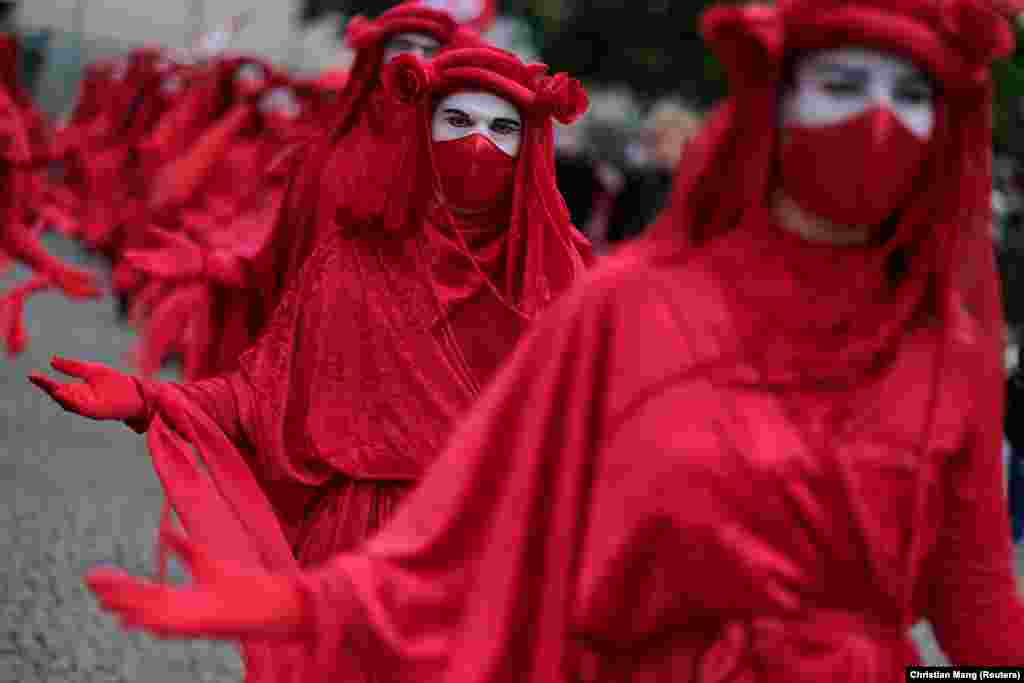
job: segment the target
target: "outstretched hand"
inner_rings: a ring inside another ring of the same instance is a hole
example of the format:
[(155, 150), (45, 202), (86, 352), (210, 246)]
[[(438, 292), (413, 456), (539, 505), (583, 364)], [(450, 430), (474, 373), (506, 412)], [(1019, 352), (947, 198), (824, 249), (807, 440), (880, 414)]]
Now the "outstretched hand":
[(286, 577), (246, 569), (228, 560), (214, 558), (203, 548), (177, 531), (166, 530), (161, 533), (162, 542), (173, 552), (184, 560), (193, 578), (192, 585), (178, 587), (134, 577), (119, 569), (95, 569), (87, 575), (86, 582), (105, 610), (117, 613), (125, 628), (146, 630), (160, 637), (230, 639), (234, 640), (252, 636), (290, 638), (300, 635), (304, 624), (301, 596)]
[(34, 373), (29, 376), (30, 381), (44, 391), (65, 410), (98, 420), (129, 420), (141, 418), (145, 412), (144, 400), (133, 377), (101, 364), (54, 357), (50, 364), (58, 372), (84, 380), (80, 382), (62, 383), (40, 373)]

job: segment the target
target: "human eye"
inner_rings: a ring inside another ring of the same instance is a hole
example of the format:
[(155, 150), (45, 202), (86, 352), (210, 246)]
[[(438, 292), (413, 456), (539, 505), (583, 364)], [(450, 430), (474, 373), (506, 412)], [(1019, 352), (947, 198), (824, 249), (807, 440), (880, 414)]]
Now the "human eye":
[(839, 97), (847, 97), (860, 95), (864, 93), (864, 88), (863, 84), (857, 81), (849, 79), (833, 79), (822, 80), (819, 86), (822, 91), (832, 96)]
[(912, 105), (924, 105), (931, 102), (934, 95), (933, 90), (929, 84), (919, 81), (912, 81), (898, 85), (895, 94), (895, 99), (901, 102)]
[(503, 135), (510, 135), (518, 133), (520, 129), (520, 124), (514, 121), (499, 119), (492, 124), (491, 129), (493, 132)]
[(467, 114), (460, 112), (450, 112), (445, 117), (445, 122), (454, 127), (468, 127), (472, 125), (472, 121)]

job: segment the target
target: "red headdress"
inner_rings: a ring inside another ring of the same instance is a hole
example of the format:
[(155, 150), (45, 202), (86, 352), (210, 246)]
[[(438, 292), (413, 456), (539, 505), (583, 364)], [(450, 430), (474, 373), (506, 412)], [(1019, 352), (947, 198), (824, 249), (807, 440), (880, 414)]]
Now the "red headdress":
[[(523, 120), (523, 135), (518, 158), (511, 210), (488, 219), (506, 223), (493, 227), (504, 231), (503, 262), (485, 269), (479, 255), (466, 244), (462, 229), (450, 229), (458, 248), (501, 300), (513, 310), (527, 319), (546, 306), (554, 292), (560, 292), (578, 278), (590, 256), (589, 243), (572, 225), (567, 207), (556, 185), (552, 118), (566, 125), (585, 113), (589, 101), (581, 84), (563, 73), (550, 76), (546, 64), (524, 64), (515, 55), (495, 48), (477, 47), (449, 50), (427, 63), (411, 55), (402, 55), (384, 70), (385, 87), (397, 101), (419, 107), (417, 152), (412, 161), (417, 171), (401, 173), (409, 185), (398, 184), (394, 205), (400, 204), (396, 197), (412, 198), (405, 226), (420, 230), (423, 216), (432, 204), (449, 228), (457, 223), (451, 212), (435, 205), (442, 192), (432, 152), (431, 127), (434, 107), (443, 96), (462, 90), (490, 92), (516, 105)], [(427, 229), (434, 228), (428, 220)]]
[(153, 154), (150, 163), (167, 162), (154, 181), (154, 200), (157, 205), (184, 201), (198, 185), (217, 159), (223, 154), (232, 140), (250, 120), (256, 100), (255, 95), (239, 101), (234, 89), (235, 77), (243, 66), (252, 64), (260, 67), (264, 73), (264, 90), (288, 81), (263, 60), (247, 57), (235, 57), (217, 63), (212, 73), (195, 86), (178, 110), (169, 112), (146, 144)]
[[(473, 31), (460, 28), (450, 15), (419, 2), (404, 2), (371, 20), (356, 16), (348, 25), (347, 40), (357, 53), (344, 88), (323, 111), (321, 125), (324, 134), (312, 136), (308, 145), (300, 145), (280, 163), (282, 169), (290, 162), (295, 164), (286, 198), (273, 232), (259, 258), (256, 269), (265, 283), (268, 316), (276, 305), (279, 296), (315, 245), (324, 228), (332, 229), (334, 222), (333, 208), (325, 217), (320, 206), (328, 201), (343, 206), (356, 223), (380, 217), (389, 186), (380, 180), (396, 178), (395, 167), (404, 164), (408, 145), (404, 144), (408, 107), (397, 106), (379, 87), (381, 67), (389, 39), (401, 33), (423, 33), (436, 39), (444, 50), (460, 46), (479, 45), (481, 41)], [(330, 199), (322, 201), (325, 179), (330, 181)], [(342, 173), (330, 165), (336, 161), (346, 165)]]
[[(874, 255), (881, 259), (907, 258), (907, 271), (897, 290), (897, 303), (876, 312), (881, 318), (871, 321), (872, 312), (862, 312), (860, 325), (874, 337), (894, 332), (922, 310), (944, 317), (954, 298), (968, 306), (994, 340), (1002, 331), (989, 237), (991, 177), (991, 121), (992, 87), (988, 65), (1013, 51), (1013, 36), (1006, 22), (984, 0), (782, 0), (774, 7), (758, 5), (713, 8), (703, 17), (704, 36), (726, 68), (733, 90), (688, 150), (686, 163), (680, 168), (670, 208), (651, 229), (654, 243), (697, 246), (736, 227), (749, 207), (765, 206), (773, 186), (778, 132), (777, 108), (786, 70), (795, 56), (814, 50), (852, 46), (875, 48), (905, 56), (927, 71), (938, 82), (937, 117), (928, 166), (909, 205), (900, 214), (891, 236)], [(820, 350), (839, 363), (834, 349)]]
[(404, 33), (421, 33), (435, 38), (442, 46), (479, 44), (480, 40), (472, 30), (460, 28), (449, 13), (432, 8), (421, 2), (411, 1), (401, 3), (371, 20), (358, 16), (351, 20), (346, 29), (346, 40), (349, 46), (356, 51), (356, 59), (348, 73), (346, 87), (330, 115), (328, 121), (333, 134), (337, 136), (344, 135), (353, 125), (356, 115), (363, 111), (367, 98), (379, 82), (381, 69), (388, 40), (396, 35)]
[(220, 60), (206, 67), (195, 67), (200, 73), (190, 72), (190, 87), (178, 104), (163, 117), (143, 146), (148, 157), (155, 163), (171, 161), (184, 152), (206, 128), (226, 114), (235, 102), (232, 86), (235, 75), (240, 68), (250, 63), (263, 69), (268, 87), (274, 80), (282, 78), (269, 63), (259, 58), (246, 56), (236, 56)]

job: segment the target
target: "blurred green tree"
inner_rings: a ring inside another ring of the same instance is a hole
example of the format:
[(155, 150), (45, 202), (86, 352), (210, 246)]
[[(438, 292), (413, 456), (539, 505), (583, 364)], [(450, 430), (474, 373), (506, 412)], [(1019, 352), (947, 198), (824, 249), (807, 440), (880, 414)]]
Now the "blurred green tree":
[(993, 70), (996, 87), (996, 102), (994, 114), (995, 129), (994, 134), (994, 142), (997, 150), (1015, 157), (1019, 160), (1024, 160), (1024, 136), (1021, 131), (1024, 126), (1024, 28), (1018, 22), (1017, 31), (1017, 49), (1013, 57), (996, 65)]

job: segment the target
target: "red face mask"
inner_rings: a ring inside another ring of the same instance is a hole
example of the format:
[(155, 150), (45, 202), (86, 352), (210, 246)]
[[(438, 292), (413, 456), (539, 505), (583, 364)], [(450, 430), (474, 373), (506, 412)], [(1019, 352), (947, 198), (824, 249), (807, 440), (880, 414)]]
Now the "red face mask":
[(444, 197), (451, 207), (469, 212), (483, 212), (494, 208), (511, 199), (517, 160), (503, 151), (485, 136), (476, 133), (457, 139), (433, 143), (433, 149)]
[(887, 108), (874, 108), (839, 124), (818, 126), (787, 125), (783, 128), (784, 140), (779, 154), (782, 188), (790, 198), (808, 212), (839, 225), (878, 225), (903, 206), (921, 170), (927, 154), (927, 141), (917, 137)]

